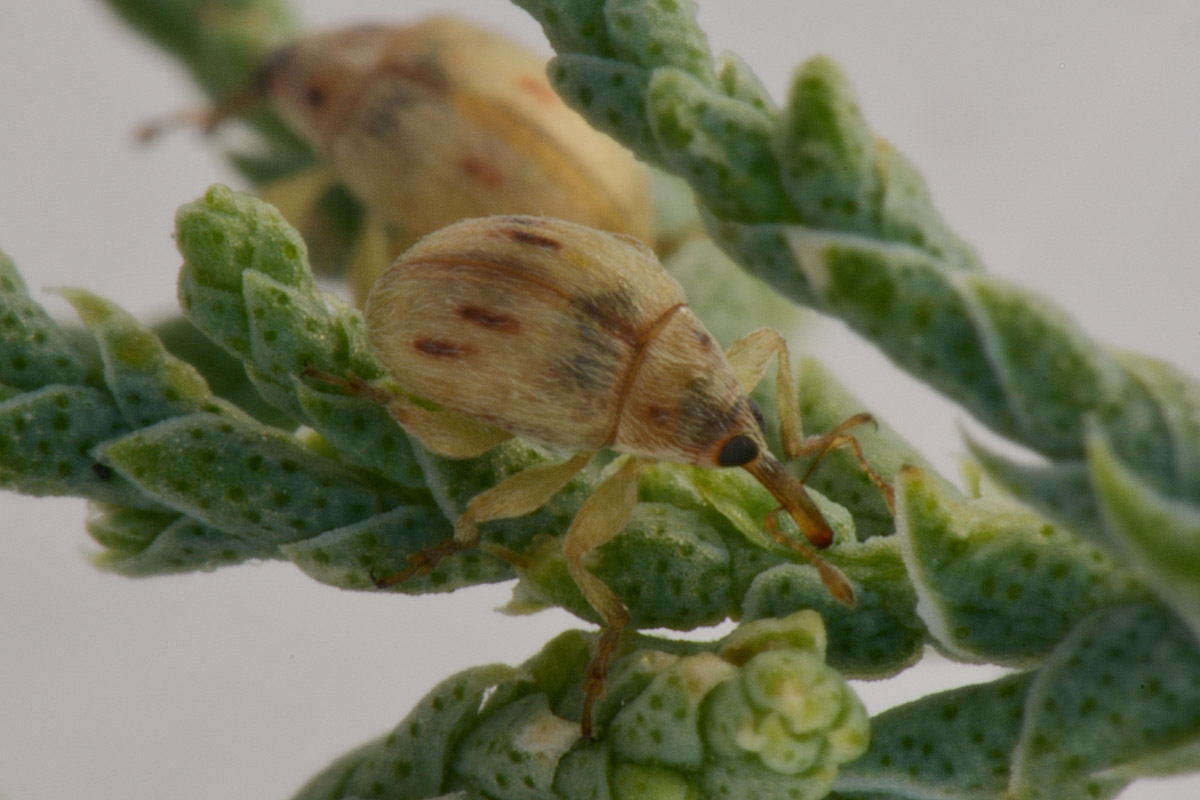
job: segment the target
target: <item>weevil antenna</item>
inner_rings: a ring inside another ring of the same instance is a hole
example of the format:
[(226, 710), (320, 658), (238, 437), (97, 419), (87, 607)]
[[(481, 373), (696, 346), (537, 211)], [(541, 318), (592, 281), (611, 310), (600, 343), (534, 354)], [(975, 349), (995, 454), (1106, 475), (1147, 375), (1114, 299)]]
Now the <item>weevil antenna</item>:
[(234, 94), (214, 105), (185, 109), (150, 120), (139, 126), (134, 132), (134, 138), (140, 144), (149, 144), (164, 134), (181, 127), (195, 127), (210, 135), (223, 122), (231, 117), (240, 115), (262, 102), (264, 98), (263, 93), (257, 86)]
[(802, 532), (815, 549), (825, 549), (833, 543), (833, 531), (800, 480), (793, 475), (769, 451), (762, 449), (758, 458), (742, 466), (765, 487), (795, 521)]
[(855, 604), (854, 591), (845, 575), (820, 555), (816, 550), (826, 548), (834, 542), (832, 529), (800, 480), (791, 474), (769, 451), (763, 450), (758, 458), (744, 466), (772, 495), (795, 522), (809, 542), (802, 541), (787, 535), (780, 530), (773, 513), (764, 519), (764, 524), (773, 538), (804, 556), (817, 570), (824, 585), (837, 600), (851, 606)]

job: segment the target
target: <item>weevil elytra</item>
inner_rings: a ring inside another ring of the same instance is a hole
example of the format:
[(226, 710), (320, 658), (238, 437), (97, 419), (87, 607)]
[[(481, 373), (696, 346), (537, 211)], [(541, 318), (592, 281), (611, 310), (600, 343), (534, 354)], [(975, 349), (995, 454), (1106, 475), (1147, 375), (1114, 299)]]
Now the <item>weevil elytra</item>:
[[(208, 129), (265, 101), (319, 153), (320, 166), (265, 186), (261, 193), (305, 233), (306, 221), (322, 195), (339, 183), (364, 206), (368, 216), (351, 266), (357, 298), (361, 301), (383, 267), (420, 236), (463, 218), (503, 213), (546, 214), (646, 239), (653, 216), (646, 173), (627, 150), (589, 125), (557, 96), (545, 76), (546, 59), (492, 32), (448, 16), (437, 16), (409, 25), (361, 25), (306, 34), (266, 57), (252, 86), (194, 120)], [(145, 128), (146, 136), (156, 134), (161, 125)]]
[[(405, 391), (439, 406), (438, 411), (356, 380), (311, 373), (387, 405), (404, 428), (434, 452), (450, 458), (476, 457), (514, 434), (576, 454), (559, 463), (542, 463), (516, 474), (471, 499), (456, 522), (454, 538), (415, 555), (407, 570), (376, 582), (382, 588), (431, 569), (445, 556), (479, 545), (481, 522), (525, 515), (542, 506), (605, 447), (623, 454), (612, 472), (583, 503), (565, 536), (563, 548), (570, 573), (605, 625), (588, 670), (582, 728), (590, 736), (590, 713), (629, 615), (620, 597), (586, 569), (583, 556), (620, 533), (635, 507), (639, 472), (645, 462), (666, 461), (708, 468), (742, 467), (759, 480), (796, 522), (809, 542), (794, 540), (769, 521), (768, 531), (811, 561), (835, 598), (852, 605), (854, 595), (847, 579), (815, 551), (832, 543), (832, 531), (803, 486), (769, 450), (756, 406), (747, 394), (760, 380), (773, 357), (778, 361), (777, 388), (785, 455), (791, 458), (855, 442), (845, 430), (871, 419), (856, 415), (826, 435), (803, 438), (785, 340), (771, 328), (749, 333), (724, 354), (688, 306), (683, 291), (646, 246), (629, 236), (606, 233), (557, 219), (522, 216), (495, 216), (461, 221), (423, 238), (384, 272), (371, 291), (364, 310), (369, 337), (383, 365)], [(891, 501), (888, 486), (863, 462), (864, 468)]]

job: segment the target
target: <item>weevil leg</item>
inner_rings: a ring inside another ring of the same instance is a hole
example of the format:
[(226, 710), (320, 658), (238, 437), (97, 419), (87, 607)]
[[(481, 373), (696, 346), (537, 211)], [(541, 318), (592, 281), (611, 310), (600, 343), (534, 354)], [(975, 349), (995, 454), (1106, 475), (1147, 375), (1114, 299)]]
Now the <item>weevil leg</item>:
[(795, 457), (789, 449), (804, 440), (795, 384), (791, 370), (790, 359), (785, 338), (777, 331), (771, 328), (761, 328), (747, 334), (733, 343), (726, 353), (727, 360), (733, 369), (736, 377), (745, 392), (750, 393), (762, 379), (772, 358), (778, 358), (778, 371), (776, 382), (776, 392), (781, 436), (785, 453), (789, 460)]
[(582, 734), (589, 740), (592, 736), (592, 711), (595, 701), (602, 693), (610, 664), (619, 644), (622, 631), (630, 619), (628, 609), (612, 589), (585, 568), (583, 560), (587, 553), (609, 541), (624, 529), (629, 520), (637, 501), (637, 489), (642, 463), (634, 457), (624, 457), (617, 469), (599, 485), (581, 506), (564, 539), (564, 553), (570, 573), (586, 599), (604, 622), (604, 627), (588, 666), (584, 684), (585, 697), (581, 718)]
[[(833, 543), (833, 530), (800, 481), (787, 470), (771, 453), (767, 451), (743, 467), (762, 483), (781, 504), (781, 508), (771, 512), (764, 520), (764, 525), (773, 538), (804, 556), (817, 570), (822, 581), (836, 599), (848, 605), (854, 605), (854, 594), (849, 582), (841, 572), (818, 554), (817, 549), (824, 549)], [(775, 515), (780, 510), (786, 510), (808, 541), (804, 542), (786, 535), (778, 528)]]
[[(455, 523), (455, 533), (453, 537), (413, 555), (407, 568), (387, 578), (373, 579), (378, 588), (386, 588), (400, 583), (415, 575), (428, 573), (442, 560), (452, 554), (472, 549), (480, 545), (479, 523), (523, 516), (538, 509), (560, 490), (592, 460), (594, 452), (581, 452), (562, 462), (537, 464), (513, 475), (472, 498)], [(505, 552), (500, 547), (498, 553)]]
[(764, 517), (764, 525), (772, 537), (778, 542), (802, 554), (816, 569), (820, 578), (833, 597), (847, 606), (854, 606), (855, 596), (849, 581), (842, 572), (817, 554), (815, 550), (806, 543), (786, 534), (779, 529), (775, 515), (781, 508)]
[(512, 434), (493, 426), (450, 411), (426, 409), (401, 396), (396, 396), (387, 406), (390, 413), (406, 430), (433, 453), (450, 459), (464, 459), (479, 456), (511, 438)]
[(134, 132), (135, 139), (141, 144), (149, 144), (165, 133), (183, 127), (199, 127), (206, 135), (211, 133), (225, 120), (244, 113), (263, 101), (263, 95), (256, 86), (249, 89), (229, 96), (215, 105), (185, 109), (161, 116), (142, 123)]
[(895, 515), (895, 496), (893, 488), (869, 465), (862, 451), (861, 445), (856, 438), (845, 432), (849, 429), (864, 424), (877, 424), (870, 414), (864, 412), (853, 416), (841, 422), (832, 430), (824, 434), (807, 437), (802, 443), (800, 455), (816, 452), (816, 456), (801, 480), (805, 484), (824, 456), (833, 449), (840, 446), (848, 446), (867, 476), (877, 487), (884, 499), (891, 513)]
[(297, 173), (277, 179), (263, 186), (258, 192), (261, 198), (272, 204), (293, 226), (303, 229), (305, 220), (317, 206), (320, 198), (338, 184), (338, 180), (333, 168), (327, 165), (322, 165), (303, 170)]
[(735, 342), (727, 352), (727, 358), (744, 390), (750, 392), (763, 377), (772, 357), (778, 359), (777, 390), (777, 402), (780, 421), (780, 432), (785, 456), (789, 461), (806, 455), (817, 454), (801, 482), (806, 482), (824, 455), (838, 446), (848, 446), (866, 474), (879, 490), (891, 511), (895, 511), (894, 491), (890, 485), (877, 473), (864, 456), (859, 441), (846, 432), (851, 428), (864, 424), (874, 424), (875, 420), (869, 413), (859, 413), (845, 420), (828, 433), (806, 437), (804, 435), (786, 341), (780, 333), (770, 328), (764, 328), (752, 332)]
[(482, 454), (511, 438), (512, 434), (495, 427), (450, 411), (424, 408), (405, 396), (369, 383), (352, 372), (342, 376), (306, 366), (303, 376), (336, 386), (348, 394), (361, 397), (386, 408), (399, 423), (428, 449), (438, 455), (454, 459), (472, 458)]
[(348, 273), (350, 278), (353, 295), (359, 307), (362, 307), (374, 283), (411, 241), (390, 233), (387, 227), (374, 216), (366, 215), (354, 242)]
[(348, 394), (366, 399), (378, 405), (387, 406), (392, 402), (394, 395), (383, 388), (372, 385), (352, 371), (347, 372), (344, 376), (322, 370), (309, 366), (305, 366), (302, 372), (303, 377), (308, 378), (335, 386)]

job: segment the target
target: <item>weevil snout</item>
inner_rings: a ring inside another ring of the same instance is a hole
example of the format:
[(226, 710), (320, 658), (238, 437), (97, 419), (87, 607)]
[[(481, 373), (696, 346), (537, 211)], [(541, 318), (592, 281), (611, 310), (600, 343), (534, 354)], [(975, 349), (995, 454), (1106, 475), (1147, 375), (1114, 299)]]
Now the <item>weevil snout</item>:
[(736, 403), (736, 422), (728, 428), (708, 457), (697, 461), (698, 466), (742, 467), (759, 481), (773, 496), (793, 519), (814, 548), (821, 549), (829, 547), (833, 541), (832, 529), (805, 489), (802, 481), (795, 477), (769, 450), (763, 429), (762, 416), (755, 403), (747, 397), (744, 402)]
[(768, 451), (763, 450), (759, 457), (742, 466), (766, 488), (792, 518), (813, 547), (824, 550), (833, 543), (833, 531), (800, 480), (790, 473), (785, 466)]
[(788, 535), (779, 529), (772, 513), (764, 521), (765, 527), (776, 541), (800, 553), (816, 568), (823, 583), (834, 598), (848, 606), (855, 605), (855, 592), (843, 573), (815, 552), (833, 544), (833, 532), (826, 519), (807, 492), (802, 482), (794, 476), (768, 451), (764, 450), (756, 459), (742, 466), (764, 485), (796, 523), (808, 543)]

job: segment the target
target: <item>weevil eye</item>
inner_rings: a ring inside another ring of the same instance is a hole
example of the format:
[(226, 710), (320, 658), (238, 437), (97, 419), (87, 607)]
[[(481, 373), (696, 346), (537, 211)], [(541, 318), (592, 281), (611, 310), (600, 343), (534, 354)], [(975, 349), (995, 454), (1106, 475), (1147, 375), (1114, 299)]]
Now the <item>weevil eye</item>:
[(315, 84), (311, 84), (306, 87), (304, 94), (305, 101), (309, 107), (315, 110), (319, 109), (324, 106), (326, 98), (326, 91), (320, 86)]
[(759, 448), (753, 439), (746, 435), (740, 434), (732, 437), (723, 445), (717, 457), (717, 465), (724, 467), (730, 467), (741, 466), (754, 460), (759, 455)]

